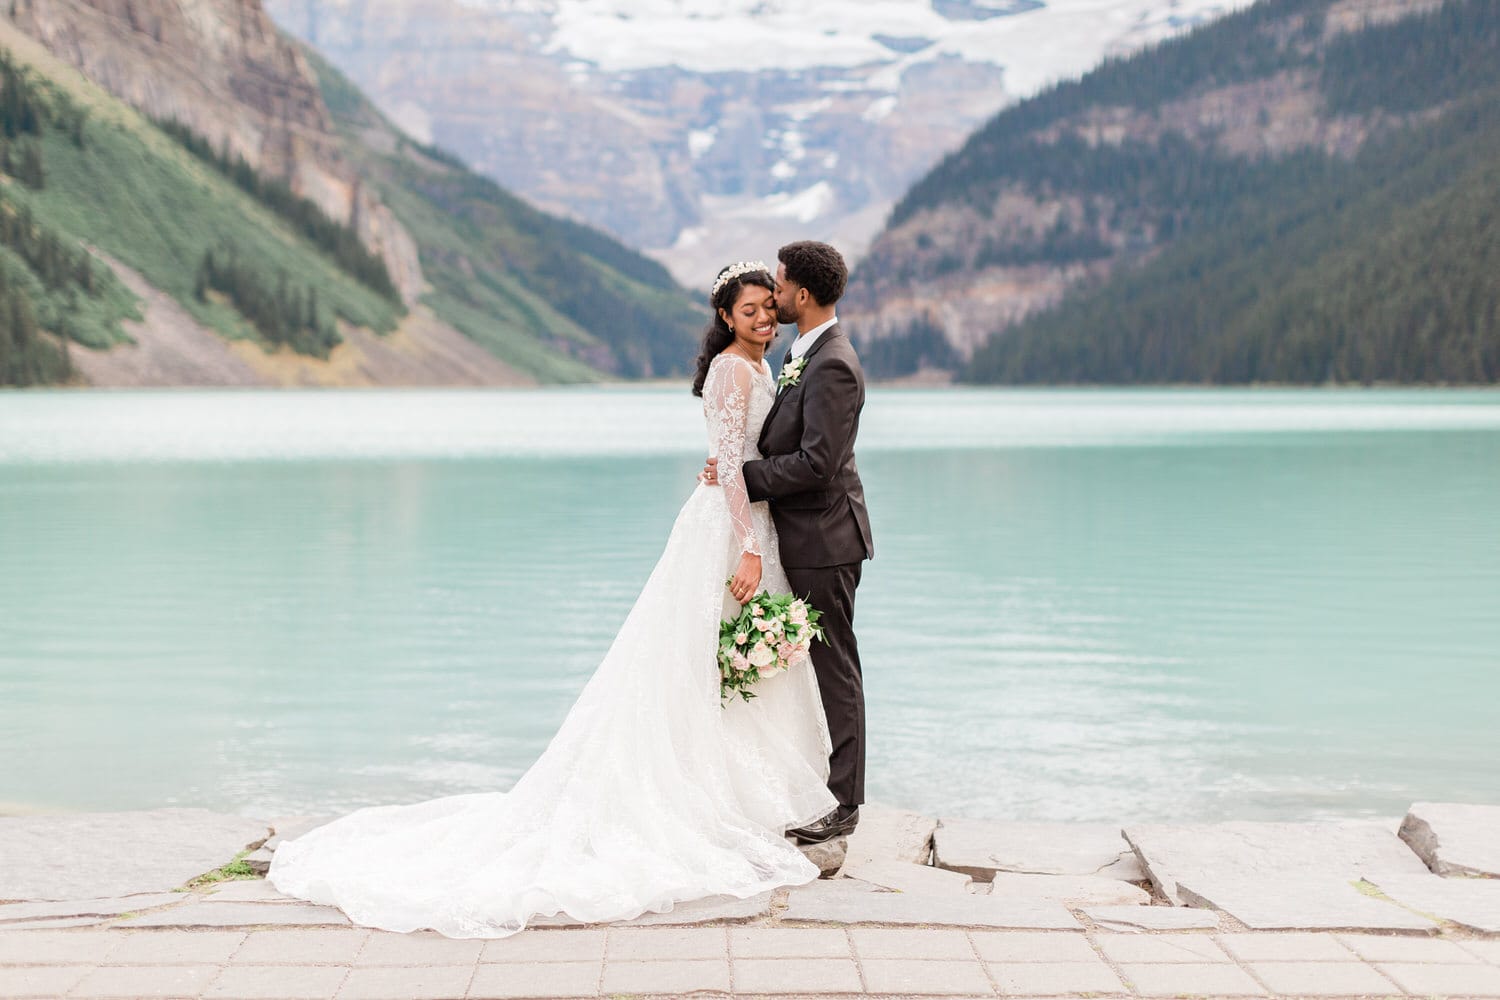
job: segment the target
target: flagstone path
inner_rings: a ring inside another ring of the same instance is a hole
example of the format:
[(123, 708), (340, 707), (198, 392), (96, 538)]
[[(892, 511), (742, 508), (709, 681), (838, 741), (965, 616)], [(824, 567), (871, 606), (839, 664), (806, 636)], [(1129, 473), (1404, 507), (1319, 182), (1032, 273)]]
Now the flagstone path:
[(394, 934), (351, 926), (340, 911), (286, 899), (259, 878), (185, 886), (193, 877), (242, 855), (266, 864), (279, 839), (318, 821), (250, 821), (189, 810), (0, 819), (0, 997), (378, 998), (675, 997), (1500, 997), (1500, 876), (1491, 846), (1500, 842), (1500, 810), (1420, 804), (1404, 822), (1111, 827), (941, 821), (874, 806), (848, 844), (820, 852), (821, 864), (838, 875), (749, 900), (708, 900), (605, 928), (554, 920), (500, 941), (455, 940), (428, 933)]

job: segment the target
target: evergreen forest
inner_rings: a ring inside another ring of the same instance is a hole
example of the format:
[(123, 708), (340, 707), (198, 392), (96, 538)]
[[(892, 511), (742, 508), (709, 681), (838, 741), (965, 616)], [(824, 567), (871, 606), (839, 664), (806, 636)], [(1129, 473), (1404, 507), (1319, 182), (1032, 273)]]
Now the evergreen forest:
[[(1019, 187), (1042, 199), (1072, 198), (1085, 209), (1046, 232), (903, 258), (872, 255), (860, 279), (913, 284), (971, 274), (993, 266), (1065, 266), (1109, 259), (1108, 277), (1078, 283), (1054, 306), (994, 332), (967, 363), (955, 363), (960, 379), (982, 383), (1495, 383), (1500, 375), (1500, 5), (1489, 0), (1450, 0), (1435, 9), (1355, 30), (1329, 30), (1331, 0), (1264, 0), (1243, 11), (1070, 81), (1000, 113), (911, 190), (893, 212), (892, 227), (948, 205), (986, 217), (1002, 191)], [(1270, 79), (1313, 88), (1319, 119), (1361, 129), (1366, 138), (1352, 155), (1310, 145), (1276, 155), (1237, 155), (1171, 127), (1169, 103), (1212, 89)], [(1109, 107), (1147, 110), (1163, 125), (1158, 134), (1091, 143), (1074, 125)], [(899, 330), (876, 373), (897, 375), (931, 363), (931, 348)]]

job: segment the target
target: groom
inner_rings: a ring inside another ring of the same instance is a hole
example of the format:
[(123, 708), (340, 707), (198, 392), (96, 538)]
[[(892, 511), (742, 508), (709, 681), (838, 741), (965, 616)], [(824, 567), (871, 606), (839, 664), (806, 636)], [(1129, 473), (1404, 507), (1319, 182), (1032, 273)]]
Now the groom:
[[(791, 833), (803, 842), (822, 842), (853, 832), (864, 797), (865, 725), (861, 669), (853, 627), (854, 601), (864, 560), (874, 555), (862, 484), (855, 465), (854, 444), (865, 395), (863, 373), (855, 351), (839, 326), (834, 308), (847, 283), (847, 266), (837, 249), (825, 243), (801, 241), (780, 248), (775, 297), (779, 322), (796, 325), (799, 333), (782, 365), (777, 396), (761, 430), (758, 447), (764, 458), (744, 463), (743, 474), (750, 501), (768, 500), (778, 533), (781, 560), (794, 594), (805, 597), (821, 615), (827, 645), (812, 657), (832, 742), (829, 788), (840, 805), (825, 817)], [(716, 485), (715, 460), (709, 459), (704, 480)]]

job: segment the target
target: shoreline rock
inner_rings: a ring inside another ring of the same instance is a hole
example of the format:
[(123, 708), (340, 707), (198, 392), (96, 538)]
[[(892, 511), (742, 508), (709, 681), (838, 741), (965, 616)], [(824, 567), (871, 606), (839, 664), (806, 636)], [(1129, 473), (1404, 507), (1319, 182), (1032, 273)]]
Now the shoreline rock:
[(1441, 876), (1470, 876), (1500, 879), (1500, 806), (1420, 802), (1412, 805), (1397, 834), (1421, 859), (1434, 874)]

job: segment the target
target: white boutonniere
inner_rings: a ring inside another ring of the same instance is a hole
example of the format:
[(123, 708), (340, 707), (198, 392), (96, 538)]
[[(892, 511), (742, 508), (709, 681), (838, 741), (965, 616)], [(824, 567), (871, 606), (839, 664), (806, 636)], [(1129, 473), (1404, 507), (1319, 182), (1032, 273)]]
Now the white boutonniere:
[(806, 356), (790, 359), (783, 365), (778, 381), (778, 388), (785, 388), (797, 385), (806, 363)]

